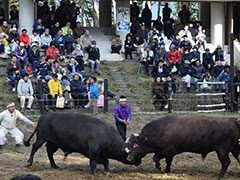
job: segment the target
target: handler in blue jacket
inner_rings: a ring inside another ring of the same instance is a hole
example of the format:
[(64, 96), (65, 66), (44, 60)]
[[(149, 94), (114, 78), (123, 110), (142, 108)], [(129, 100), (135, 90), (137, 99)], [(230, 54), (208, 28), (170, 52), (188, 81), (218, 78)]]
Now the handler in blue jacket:
[(131, 119), (131, 110), (130, 106), (126, 103), (127, 100), (125, 96), (121, 96), (120, 99), (120, 103), (119, 105), (115, 107), (114, 116), (115, 114), (115, 121), (117, 129), (119, 132), (124, 141), (126, 140), (126, 134), (127, 128)]

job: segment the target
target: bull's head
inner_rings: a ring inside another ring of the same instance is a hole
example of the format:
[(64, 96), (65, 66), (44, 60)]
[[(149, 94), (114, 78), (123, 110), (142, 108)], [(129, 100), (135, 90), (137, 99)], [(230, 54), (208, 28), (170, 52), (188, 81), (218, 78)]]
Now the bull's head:
[(127, 160), (127, 161), (132, 162), (137, 166), (141, 164), (141, 158), (145, 156), (146, 153), (142, 150), (140, 142), (140, 138), (139, 134), (132, 134), (128, 139), (127, 137), (126, 144), (127, 142), (127, 147), (125, 148), (125, 152), (128, 153)]

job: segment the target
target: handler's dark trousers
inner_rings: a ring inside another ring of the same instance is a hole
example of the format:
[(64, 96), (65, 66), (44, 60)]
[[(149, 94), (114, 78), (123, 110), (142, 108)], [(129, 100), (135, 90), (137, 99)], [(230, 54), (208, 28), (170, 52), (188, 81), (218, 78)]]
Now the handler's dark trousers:
[(118, 131), (119, 131), (120, 135), (125, 142), (126, 139), (126, 128), (127, 130), (126, 124), (125, 124), (121, 122), (116, 122), (116, 126)]

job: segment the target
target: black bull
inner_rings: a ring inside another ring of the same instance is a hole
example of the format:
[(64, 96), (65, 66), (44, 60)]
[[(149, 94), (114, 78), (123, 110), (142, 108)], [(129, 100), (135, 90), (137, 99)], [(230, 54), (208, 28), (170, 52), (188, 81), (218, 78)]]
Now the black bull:
[(148, 123), (141, 131), (139, 135), (133, 135), (126, 141), (129, 141), (129, 147), (128, 151), (130, 151), (128, 158), (129, 162), (133, 161), (137, 164), (141, 164), (141, 160), (147, 153), (155, 153), (153, 159), (156, 164), (156, 168), (160, 168), (160, 160), (166, 157), (166, 172), (170, 172), (171, 163), (174, 156), (183, 152), (190, 152), (202, 154), (203, 158), (205, 158), (209, 152), (216, 151), (219, 159), (222, 165), (222, 168), (218, 179), (221, 179), (224, 175), (230, 163), (229, 153), (231, 152), (240, 164), (240, 158), (239, 154), (240, 150), (239, 140), (240, 136), (240, 124), (235, 118), (224, 118), (203, 116), (193, 114), (195, 115), (172, 115), (166, 116)]
[(50, 163), (53, 168), (58, 168), (53, 158), (53, 154), (60, 148), (63, 152), (68, 153), (77, 152), (82, 154), (90, 159), (90, 173), (93, 174), (97, 164), (103, 164), (106, 171), (108, 171), (108, 167), (109, 163), (108, 159), (114, 159), (122, 162), (128, 164), (133, 164), (127, 161), (127, 154), (125, 151), (126, 145), (117, 131), (110, 125), (96, 118), (91, 117), (84, 115), (78, 114), (52, 113), (48, 113), (41, 116), (39, 120), (38, 124), (34, 132), (24, 144), (27, 146), (30, 146), (30, 141), (36, 132), (37, 136), (36, 142), (32, 145), (32, 149), (30, 157), (27, 163), (31, 166), (33, 162), (34, 155), (41, 146), (46, 142), (47, 153)]

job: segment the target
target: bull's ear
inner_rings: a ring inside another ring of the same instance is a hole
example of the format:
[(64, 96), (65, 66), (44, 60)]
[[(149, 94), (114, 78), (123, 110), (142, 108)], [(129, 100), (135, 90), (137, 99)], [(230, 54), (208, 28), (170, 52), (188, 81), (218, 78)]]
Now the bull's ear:
[(130, 151), (128, 147), (127, 148), (126, 146), (125, 151), (127, 154), (131, 152)]

